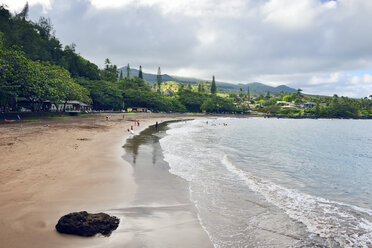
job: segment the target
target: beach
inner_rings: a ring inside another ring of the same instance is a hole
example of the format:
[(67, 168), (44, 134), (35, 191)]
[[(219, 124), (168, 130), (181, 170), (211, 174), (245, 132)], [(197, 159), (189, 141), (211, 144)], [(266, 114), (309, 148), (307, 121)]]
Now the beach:
[[(22, 247), (147, 247), (212, 247), (207, 235), (198, 222), (196, 211), (188, 198), (185, 182), (170, 174), (164, 179), (165, 170), (160, 178), (157, 170), (134, 171), (133, 166), (122, 158), (124, 151), (122, 147), (131, 135), (127, 130), (133, 125), (135, 136), (149, 126), (162, 121), (187, 118), (185, 116), (145, 114), (132, 115), (111, 115), (108, 121), (104, 115), (72, 118), (65, 120), (44, 120), (36, 122), (22, 122), (0, 125), (0, 151), (1, 155), (0, 170), (0, 239), (1, 247), (17, 248)], [(83, 210), (94, 213), (103, 212), (119, 217), (121, 222), (118, 229), (109, 237), (98, 236), (86, 238), (56, 233), (55, 226), (59, 218), (66, 214)], [(150, 200), (152, 191), (165, 193), (156, 199)], [(166, 192), (168, 182), (173, 189), (172, 195)], [(162, 179), (162, 183), (148, 183), (155, 178)], [(140, 126), (134, 126), (134, 120), (140, 120)], [(157, 211), (150, 211), (155, 206)]]

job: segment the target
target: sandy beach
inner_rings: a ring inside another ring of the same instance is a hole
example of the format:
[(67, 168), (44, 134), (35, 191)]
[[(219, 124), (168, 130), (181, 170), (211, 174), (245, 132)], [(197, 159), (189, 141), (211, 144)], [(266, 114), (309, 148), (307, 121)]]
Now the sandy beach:
[[(212, 247), (206, 234), (199, 224), (195, 210), (183, 197), (177, 211), (172, 207), (164, 205), (161, 212), (143, 211), (147, 206), (140, 211), (135, 211), (138, 207), (138, 190), (151, 187), (156, 191), (160, 187), (164, 188), (164, 184), (147, 185), (145, 180), (137, 180), (131, 164), (122, 159), (124, 152), (122, 147), (131, 134), (127, 131), (136, 119), (140, 121), (140, 126), (133, 127), (136, 134), (158, 121), (186, 118), (181, 116), (145, 114), (141, 115), (112, 115), (108, 122), (104, 115), (99, 115), (62, 120), (16, 123), (0, 125), (0, 247), (14, 248), (29, 247), (177, 247)], [(121, 220), (119, 228), (109, 237), (96, 236), (92, 238), (84, 238), (56, 233), (55, 226), (61, 216), (68, 213), (83, 210), (94, 213), (104, 212), (118, 216)], [(146, 177), (152, 178), (156, 172), (147, 172)], [(145, 199), (146, 194), (142, 193), (140, 198)]]

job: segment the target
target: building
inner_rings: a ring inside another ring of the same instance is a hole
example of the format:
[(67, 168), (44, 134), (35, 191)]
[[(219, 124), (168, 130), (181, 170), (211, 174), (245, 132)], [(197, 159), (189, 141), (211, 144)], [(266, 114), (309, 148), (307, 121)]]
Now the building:
[[(92, 106), (88, 104), (82, 102), (76, 101), (67, 101), (66, 103), (66, 107), (64, 103), (61, 104), (57, 104), (58, 108), (58, 111), (64, 111), (62, 110), (69, 111), (76, 111), (87, 112), (91, 112), (92, 110)], [(52, 103), (49, 109), (51, 111), (57, 111), (56, 105)]]
[(316, 103), (310, 102), (306, 103), (304, 103), (303, 106), (304, 109), (311, 108), (311, 109), (315, 107), (316, 105)]
[(142, 107), (128, 107), (127, 110), (127, 112), (151, 112), (148, 108)]

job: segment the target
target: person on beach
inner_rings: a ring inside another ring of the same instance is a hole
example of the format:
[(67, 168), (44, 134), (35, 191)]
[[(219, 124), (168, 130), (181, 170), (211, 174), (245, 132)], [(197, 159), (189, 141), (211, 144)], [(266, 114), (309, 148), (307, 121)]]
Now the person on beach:
[(137, 122), (137, 126), (140, 126), (140, 123), (138, 119)]
[(158, 122), (156, 120), (156, 122), (155, 127), (157, 132), (158, 129)]

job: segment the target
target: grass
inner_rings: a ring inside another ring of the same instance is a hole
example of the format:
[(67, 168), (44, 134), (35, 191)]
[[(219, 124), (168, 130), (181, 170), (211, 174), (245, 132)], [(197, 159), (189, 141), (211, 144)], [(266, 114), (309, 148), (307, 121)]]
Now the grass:
[(99, 115), (135, 115), (138, 113), (133, 112), (129, 112), (121, 113), (123, 112), (120, 112), (116, 113), (94, 113), (92, 114)]
[(23, 119), (19, 121), (23, 122), (38, 122), (41, 120), (39, 119)]
[(189, 112), (185, 114), (188, 115), (201, 115), (199, 116), (204, 115), (206, 114), (204, 113), (195, 113)]
[(73, 118), (73, 116), (48, 116), (50, 117), (46, 117), (46, 119), (53, 120), (69, 120)]

